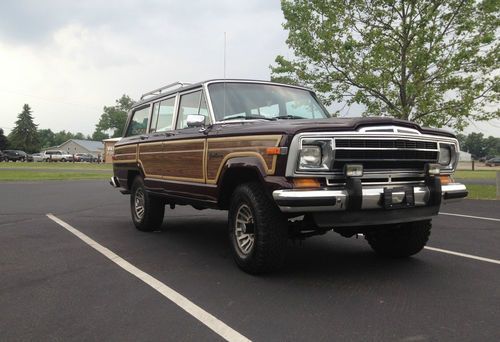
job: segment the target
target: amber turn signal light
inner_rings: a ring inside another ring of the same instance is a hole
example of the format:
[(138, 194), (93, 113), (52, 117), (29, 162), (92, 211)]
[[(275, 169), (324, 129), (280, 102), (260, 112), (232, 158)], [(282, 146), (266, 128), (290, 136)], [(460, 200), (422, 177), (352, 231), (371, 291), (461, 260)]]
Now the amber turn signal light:
[(311, 178), (294, 178), (293, 180), (293, 184), (295, 188), (318, 188), (320, 187), (320, 183), (317, 179)]
[(451, 176), (447, 175), (443, 175), (439, 176), (442, 186), (443, 185), (449, 184), (454, 182), (453, 181), (453, 180)]
[(269, 155), (286, 155), (288, 150), (286, 147), (269, 147), (267, 148), (266, 149), (266, 154)]

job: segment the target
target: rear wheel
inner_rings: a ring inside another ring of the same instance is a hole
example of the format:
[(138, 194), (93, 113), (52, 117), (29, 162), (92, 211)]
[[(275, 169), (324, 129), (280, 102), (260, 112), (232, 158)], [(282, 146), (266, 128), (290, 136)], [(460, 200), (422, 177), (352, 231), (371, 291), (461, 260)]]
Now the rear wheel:
[(285, 259), (288, 236), (287, 231), (287, 220), (271, 199), (267, 195), (259, 183), (246, 183), (237, 187), (232, 195), (228, 221), (229, 227), (229, 235), (233, 257), (239, 267), (246, 272), (253, 274), (269, 272), (280, 268), (283, 264)]
[(136, 228), (141, 231), (154, 231), (159, 229), (162, 224), (164, 216), (165, 205), (163, 200), (150, 194), (145, 190), (143, 178), (138, 175), (134, 180), (131, 189), (130, 203), (132, 219)]
[(365, 237), (374, 251), (380, 255), (394, 257), (407, 257), (415, 254), (421, 251), (426, 244), (429, 238), (432, 225), (430, 220), (424, 220), (426, 221), (421, 221), (384, 226), (372, 232), (365, 234)]

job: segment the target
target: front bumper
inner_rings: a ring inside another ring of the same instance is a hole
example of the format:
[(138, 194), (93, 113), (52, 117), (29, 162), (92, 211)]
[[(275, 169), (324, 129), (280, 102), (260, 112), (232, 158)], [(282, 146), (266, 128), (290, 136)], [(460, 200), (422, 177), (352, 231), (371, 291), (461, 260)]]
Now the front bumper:
[(468, 193), (464, 184), (456, 183), (441, 185), (438, 180), (424, 184), (414, 185), (405, 185), (412, 190), (413, 198), (411, 206), (406, 208), (402, 206), (389, 210), (384, 203), (384, 189), (390, 189), (394, 190), (393, 196), (403, 198), (407, 194), (397, 189), (401, 186), (388, 184), (383, 186), (363, 186), (360, 181), (348, 185), (340, 189), (325, 188), (312, 190), (308, 189), (289, 189), (277, 190), (273, 191), (273, 197), (282, 212), (300, 214), (311, 213), (319, 226), (326, 226), (330, 218), (337, 224), (340, 218), (343, 226), (352, 225), (405, 222), (430, 218), (438, 213), (440, 204), (465, 198)]

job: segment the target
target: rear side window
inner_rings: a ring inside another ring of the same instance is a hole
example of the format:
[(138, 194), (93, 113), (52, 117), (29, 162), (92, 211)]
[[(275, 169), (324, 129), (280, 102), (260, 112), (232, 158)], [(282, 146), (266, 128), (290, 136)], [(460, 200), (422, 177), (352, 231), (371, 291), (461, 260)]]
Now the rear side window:
[(149, 117), (149, 106), (144, 108), (137, 110), (133, 113), (132, 118), (129, 124), (127, 131), (126, 136), (132, 136), (146, 134)]
[(187, 116), (193, 114), (203, 115), (207, 117), (207, 124), (208, 122), (208, 110), (205, 98), (201, 91), (197, 91), (195, 92), (183, 95), (181, 97), (179, 109), (179, 115), (177, 124), (177, 128), (180, 129), (187, 128)]
[(153, 111), (153, 117), (151, 127), (151, 132), (159, 132), (168, 131), (172, 129), (172, 124), (174, 112), (175, 101), (175, 97), (173, 97), (162, 101), (158, 103), (155, 103)]

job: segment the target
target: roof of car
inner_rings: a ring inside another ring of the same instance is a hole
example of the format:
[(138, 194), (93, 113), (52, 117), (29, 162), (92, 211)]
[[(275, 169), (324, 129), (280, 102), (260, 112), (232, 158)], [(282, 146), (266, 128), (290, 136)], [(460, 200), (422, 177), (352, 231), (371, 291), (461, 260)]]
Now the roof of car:
[(261, 80), (243, 79), (211, 79), (195, 83), (186, 83), (176, 82), (183, 85), (161, 93), (145, 98), (138, 101), (133, 104), (132, 109), (140, 106), (154, 101), (157, 99), (173, 94), (190, 90), (201, 86), (208, 83), (218, 83), (222, 82), (233, 83), (259, 83), (284, 86), (301, 89), (312, 91), (312, 90), (306, 87), (302, 86), (286, 84), (278, 83), (270, 81)]

